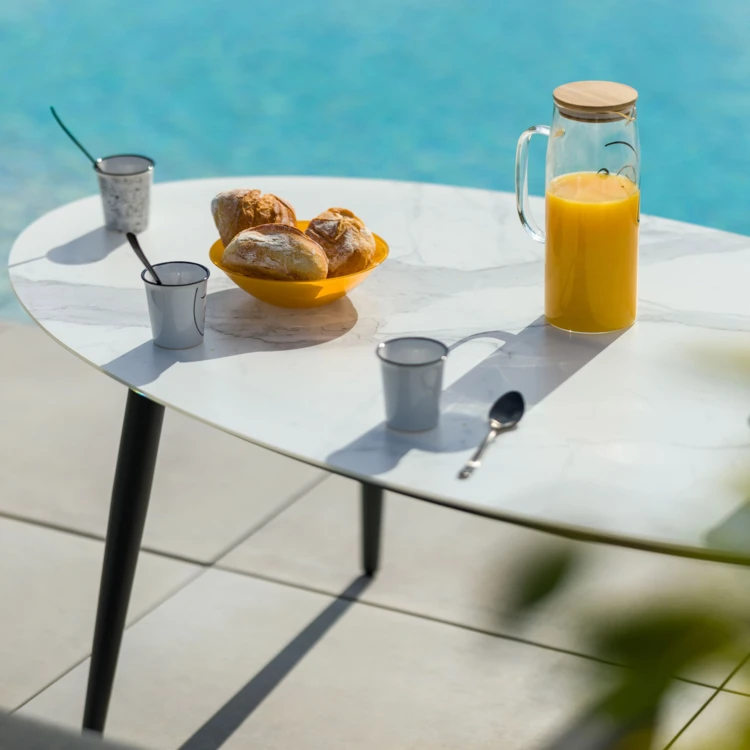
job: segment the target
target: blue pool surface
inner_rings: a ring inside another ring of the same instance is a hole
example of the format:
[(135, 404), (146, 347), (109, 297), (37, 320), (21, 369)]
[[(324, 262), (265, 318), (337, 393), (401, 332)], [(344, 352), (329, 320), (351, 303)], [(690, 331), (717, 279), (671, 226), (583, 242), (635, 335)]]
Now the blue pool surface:
[[(0, 0), (0, 145), (0, 260), (4, 264), (14, 237), (28, 223), (53, 207), (97, 190), (91, 167), (56, 127), (47, 108), (52, 103), (78, 136), (98, 155), (122, 152), (146, 153), (157, 160), (157, 181), (228, 174), (318, 174), (421, 180), (512, 191), (515, 144), (520, 132), (530, 124), (549, 122), (552, 88), (565, 81), (595, 78), (625, 81), (638, 89), (643, 162), (643, 211), (750, 234), (747, 181), (750, 170), (750, 4), (743, 0), (537, 0), (534, 4), (490, 0), (249, 0), (232, 4), (190, 0)], [(0, 277), (0, 317), (21, 318), (4, 271)], [(542, 192), (543, 146), (532, 149), (532, 192)]]

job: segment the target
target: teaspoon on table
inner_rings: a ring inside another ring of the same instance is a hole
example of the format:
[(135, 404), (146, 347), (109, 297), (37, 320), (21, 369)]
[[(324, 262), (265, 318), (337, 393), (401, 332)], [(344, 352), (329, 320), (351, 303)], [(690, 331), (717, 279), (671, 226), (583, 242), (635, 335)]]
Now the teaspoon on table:
[(157, 285), (162, 285), (161, 281), (153, 267), (146, 257), (145, 254), (141, 248), (137, 238), (135, 234), (131, 232), (127, 232), (126, 237), (135, 253), (151, 275)]
[(495, 401), (489, 412), (489, 424), (490, 428), (486, 436), (473, 455), (466, 463), (458, 475), (458, 479), (466, 479), (470, 477), (475, 469), (481, 465), (481, 457), (488, 446), (493, 443), (495, 439), (500, 432), (514, 427), (522, 418), (525, 408), (524, 399), (518, 391), (509, 391)]

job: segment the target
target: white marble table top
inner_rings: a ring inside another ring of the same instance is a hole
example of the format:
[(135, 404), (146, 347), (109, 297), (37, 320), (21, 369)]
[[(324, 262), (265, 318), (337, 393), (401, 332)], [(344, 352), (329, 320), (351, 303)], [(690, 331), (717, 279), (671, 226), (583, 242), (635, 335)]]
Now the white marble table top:
[[(193, 260), (209, 265), (207, 250), (217, 236), (208, 207), (213, 194), (232, 187), (256, 187), (288, 198), (303, 219), (334, 205), (350, 207), (391, 244), (390, 259), (346, 299), (315, 310), (287, 310), (264, 305), (245, 294), (211, 266), (205, 343), (198, 348), (170, 353), (152, 345), (141, 268), (122, 235), (105, 231), (98, 195), (53, 210), (22, 232), (8, 259), (12, 283), (23, 306), (54, 339), (100, 370), (155, 400), (253, 442), (328, 469), (412, 495), (539, 528), (628, 545), (720, 559), (750, 560), (750, 238), (646, 216), (642, 218), (639, 316), (635, 327), (619, 335), (571, 336), (543, 324), (543, 248), (524, 235), (509, 194), (435, 185), (329, 178), (239, 177), (160, 184), (154, 188), (151, 225), (140, 241), (152, 261)], [(450, 346), (440, 428), (417, 436), (385, 429), (376, 343), (407, 334), (434, 336)], [(458, 481), (457, 471), (484, 433), (486, 411), (497, 396), (511, 388), (522, 391), (530, 407), (518, 430), (500, 437), (471, 481)], [(544, 208), (539, 198), (532, 205), (540, 219)]]

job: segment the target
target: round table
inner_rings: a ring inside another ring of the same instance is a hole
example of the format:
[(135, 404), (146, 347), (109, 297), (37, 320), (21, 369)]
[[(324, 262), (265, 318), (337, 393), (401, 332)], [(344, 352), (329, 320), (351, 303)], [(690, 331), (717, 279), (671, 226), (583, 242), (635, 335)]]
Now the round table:
[[(429, 184), (331, 178), (236, 177), (159, 184), (153, 190), (151, 226), (139, 239), (151, 261), (190, 260), (208, 264), (208, 249), (217, 236), (210, 212), (210, 199), (221, 190), (248, 185), (285, 197), (305, 220), (334, 204), (350, 208), (390, 244), (391, 257), (349, 296), (325, 307), (305, 310), (278, 309), (252, 299), (212, 266), (208, 289), (205, 342), (197, 348), (173, 352), (153, 346), (140, 265), (122, 235), (104, 230), (99, 196), (93, 196), (49, 212), (23, 232), (12, 248), (8, 264), (13, 288), (27, 311), (61, 345), (130, 388), (110, 518), (92, 670), (111, 687), (121, 631), (111, 653), (98, 656), (121, 630), (147, 504), (164, 406), (174, 408), (241, 438), (363, 482), (365, 568), (376, 569), (383, 489), (556, 534), (708, 559), (750, 563), (748, 490), (750, 486), (750, 238), (658, 218), (642, 216), (638, 322), (628, 331), (602, 335), (571, 335), (545, 325), (543, 317), (543, 247), (527, 237), (518, 220), (513, 195)], [(377, 343), (400, 335), (427, 335), (449, 344), (440, 428), (423, 434), (396, 433), (385, 428)], [(456, 474), (486, 430), (486, 413), (497, 396), (512, 388), (523, 392), (529, 409), (518, 429), (501, 436), (471, 480), (461, 482)], [(102, 705), (87, 706), (87, 727), (102, 728), (109, 694)], [(543, 217), (543, 200), (531, 199), (534, 214)], [(117, 611), (107, 622), (102, 597)]]

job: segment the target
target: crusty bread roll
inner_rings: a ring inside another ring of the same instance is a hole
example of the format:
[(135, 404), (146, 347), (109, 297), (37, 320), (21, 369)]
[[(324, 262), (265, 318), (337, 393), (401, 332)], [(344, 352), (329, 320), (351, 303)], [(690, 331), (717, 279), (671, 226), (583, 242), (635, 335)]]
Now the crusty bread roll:
[(373, 235), (361, 220), (348, 209), (340, 208), (330, 208), (311, 221), (305, 233), (322, 247), (328, 257), (329, 277), (342, 276), (363, 270), (373, 263), (376, 247)]
[(267, 224), (240, 231), (225, 249), (222, 263), (228, 270), (248, 276), (277, 280), (319, 280), (327, 277), (328, 265), (325, 253), (318, 244), (295, 227), (291, 227), (283, 224)]
[(242, 230), (265, 224), (280, 224), (295, 226), (296, 218), (294, 209), (285, 201), (270, 193), (263, 195), (259, 189), (236, 189), (220, 193), (212, 199), (211, 209), (213, 217), (223, 243), (226, 248), (235, 236)]

